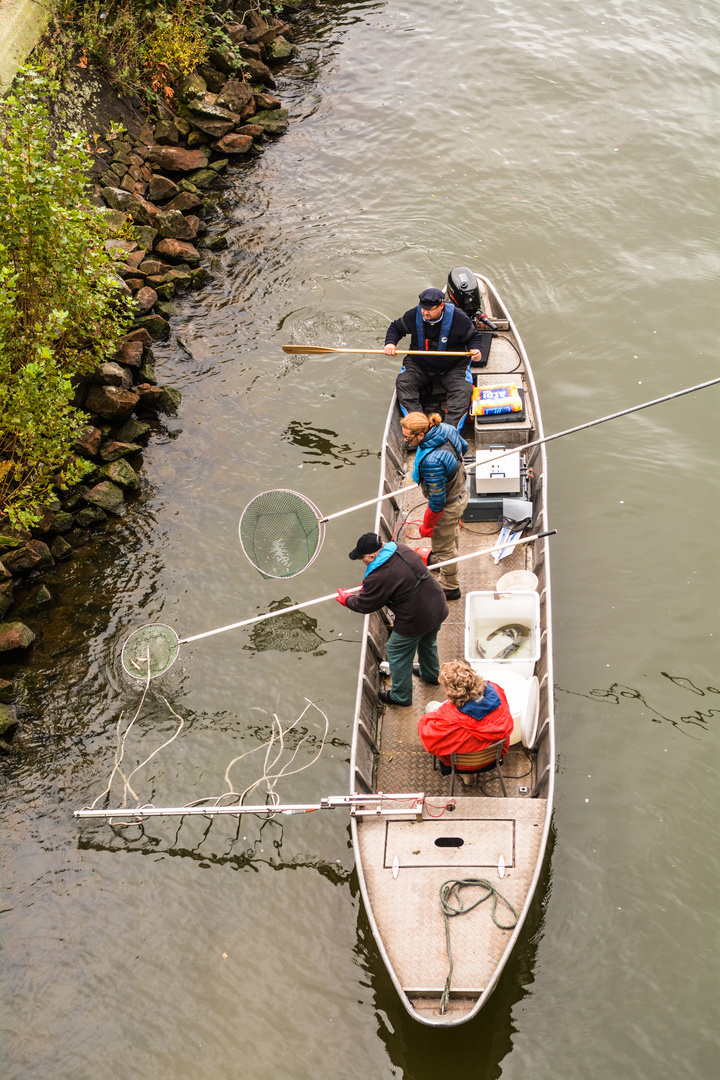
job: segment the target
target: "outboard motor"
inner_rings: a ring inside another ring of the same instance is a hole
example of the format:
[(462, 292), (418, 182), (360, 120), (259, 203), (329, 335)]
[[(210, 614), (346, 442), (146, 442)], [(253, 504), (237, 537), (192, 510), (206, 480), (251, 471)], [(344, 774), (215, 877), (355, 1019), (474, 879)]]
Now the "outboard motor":
[(448, 297), (453, 304), (459, 308), (473, 320), (477, 314), (482, 313), (482, 303), (480, 291), (477, 281), (473, 272), (465, 267), (456, 267), (449, 272), (447, 283), (447, 291)]
[(447, 294), (450, 301), (458, 307), (474, 321), (478, 329), (485, 328), (496, 330), (497, 326), (484, 314), (480, 289), (474, 273), (466, 267), (456, 267), (449, 272), (447, 284)]

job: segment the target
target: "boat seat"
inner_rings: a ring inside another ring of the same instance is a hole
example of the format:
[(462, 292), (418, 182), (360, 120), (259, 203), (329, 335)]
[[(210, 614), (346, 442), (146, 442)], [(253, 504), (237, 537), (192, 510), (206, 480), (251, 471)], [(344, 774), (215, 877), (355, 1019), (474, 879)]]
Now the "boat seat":
[[(504, 740), (500, 739), (482, 750), (468, 753), (454, 753), (450, 754), (451, 766), (450, 796), (454, 795), (456, 771), (472, 774), (477, 781), (478, 773), (495, 771), (500, 781), (503, 796), (507, 797), (507, 792), (501, 768)], [(433, 768), (437, 769), (439, 759), (433, 754)]]
[(482, 674), (484, 678), (502, 687), (506, 695), (511, 714), (514, 721), (514, 726), (510, 741), (511, 746), (521, 742), (527, 749), (531, 749), (536, 740), (539, 714), (539, 683), (536, 676), (525, 677), (504, 667), (497, 665), (483, 670)]

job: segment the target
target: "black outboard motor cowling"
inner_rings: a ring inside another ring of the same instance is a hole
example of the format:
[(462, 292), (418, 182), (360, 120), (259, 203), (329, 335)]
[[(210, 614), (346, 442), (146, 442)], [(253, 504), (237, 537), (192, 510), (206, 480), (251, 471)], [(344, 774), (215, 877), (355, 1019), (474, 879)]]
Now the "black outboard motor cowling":
[(474, 274), (471, 270), (465, 267), (456, 267), (449, 272), (447, 283), (447, 289), (448, 299), (472, 319), (483, 312), (480, 290)]

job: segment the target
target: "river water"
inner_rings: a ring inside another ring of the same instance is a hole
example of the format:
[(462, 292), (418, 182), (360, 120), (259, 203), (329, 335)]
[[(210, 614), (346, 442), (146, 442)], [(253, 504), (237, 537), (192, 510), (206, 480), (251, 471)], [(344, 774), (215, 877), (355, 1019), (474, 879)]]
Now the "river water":
[[(279, 486), (301, 490), (328, 514), (375, 494), (381, 433), (397, 365), (374, 355), (285, 356), (282, 342), (380, 347), (386, 324), (457, 265), (468, 265), (493, 279), (514, 317), (532, 361), (549, 433), (712, 378), (717, 372), (717, 4), (638, 0), (634, 3), (417, 0), (412, 4), (376, 2), (313, 7), (299, 27), (300, 55), (278, 82), (293, 119), (288, 134), (234, 177), (224, 205), (230, 241), (216, 286), (181, 302), (171, 344), (157, 349), (160, 380), (182, 388), (182, 408), (144, 453), (142, 501), (91, 543), (91, 558), (64, 563), (48, 582), (57, 602), (25, 667), (28, 716), (4, 769), (4, 1078), (147, 1080), (434, 1077), (703, 1080), (717, 1071), (718, 719), (718, 390), (713, 388), (549, 445), (559, 774), (553, 840), (533, 915), (490, 1003), (474, 1023), (447, 1033), (422, 1028), (405, 1016), (382, 966), (360, 903), (343, 810), (272, 823), (188, 820), (123, 830), (74, 820), (71, 812), (101, 795), (113, 765), (116, 728), (136, 716), (142, 697), (118, 662), (122, 639), (145, 621), (163, 621), (187, 636), (357, 583), (347, 553), (373, 512), (351, 514), (329, 524), (324, 550), (308, 573), (285, 583), (261, 579), (237, 544), (237, 519), (254, 493)], [(290, 624), (228, 633), (182, 647), (177, 664), (152, 686), (125, 745), (126, 774), (172, 734), (182, 716), (183, 731), (129, 782), (142, 800), (170, 806), (224, 791), (227, 765), (236, 790), (257, 779), (274, 715), (288, 727), (311, 701), (293, 767), (309, 767), (276, 783), (283, 802), (345, 793), (361, 619), (328, 602)]]

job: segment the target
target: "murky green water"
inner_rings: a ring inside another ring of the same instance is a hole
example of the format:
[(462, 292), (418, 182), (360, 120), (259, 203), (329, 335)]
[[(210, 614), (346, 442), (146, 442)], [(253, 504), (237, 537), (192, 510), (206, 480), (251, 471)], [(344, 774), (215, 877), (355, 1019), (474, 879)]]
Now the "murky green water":
[[(333, 25), (314, 13), (298, 64), (279, 81), (294, 116), (289, 133), (237, 178), (226, 204), (231, 238), (218, 288), (190, 298), (173, 324), (178, 343), (158, 350), (161, 377), (184, 391), (180, 414), (144, 454), (146, 502), (92, 543), (92, 559), (65, 564), (50, 585), (58, 603), (29, 664), (28, 717), (4, 773), (4, 1077), (149, 1080), (434, 1077), (703, 1080), (717, 1072), (717, 1001), (718, 561), (717, 389), (709, 390), (549, 445), (559, 764), (554, 840), (534, 914), (490, 1004), (473, 1024), (445, 1034), (420, 1028), (404, 1015), (378, 957), (357, 893), (346, 816), (335, 810), (269, 823), (154, 822), (128, 830), (73, 821), (72, 811), (101, 795), (113, 764), (116, 731), (137, 713), (141, 690), (123, 675), (118, 655), (126, 634), (145, 622), (164, 621), (184, 637), (357, 583), (347, 553), (373, 516), (360, 513), (329, 523), (323, 552), (306, 575), (284, 582), (263, 580), (242, 557), (236, 532), (240, 513), (253, 494), (277, 486), (299, 489), (328, 514), (375, 494), (381, 432), (396, 365), (376, 356), (285, 356), (281, 342), (380, 346), (385, 325), (458, 264), (487, 273), (508, 303), (532, 360), (549, 433), (713, 377), (717, 370), (717, 8), (707, 3), (416, 3), (332, 5)], [(125, 744), (126, 775), (178, 728), (179, 736), (129, 782), (141, 798), (168, 806), (228, 789), (240, 790), (258, 778), (274, 715), (287, 727), (312, 702), (281, 761), (311, 764), (328, 718), (328, 736), (319, 762), (275, 784), (284, 802), (345, 792), (361, 620), (330, 602), (302, 617), (181, 646), (178, 662), (151, 690)]]

